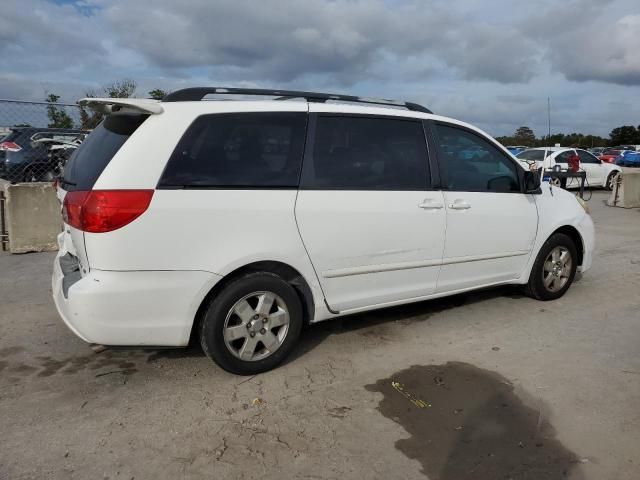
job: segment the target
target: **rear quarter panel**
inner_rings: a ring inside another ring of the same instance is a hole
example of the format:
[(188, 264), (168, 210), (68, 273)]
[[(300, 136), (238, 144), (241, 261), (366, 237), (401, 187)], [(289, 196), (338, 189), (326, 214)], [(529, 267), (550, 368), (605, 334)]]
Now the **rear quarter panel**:
[(290, 265), (303, 275), (315, 293), (319, 292), (316, 276), (299, 235), (294, 215), (297, 190), (157, 190), (148, 211), (129, 225), (113, 232), (96, 234), (85, 232), (85, 241), (91, 267), (102, 270), (195, 270), (208, 271), (223, 276), (242, 266), (258, 261), (278, 261)]

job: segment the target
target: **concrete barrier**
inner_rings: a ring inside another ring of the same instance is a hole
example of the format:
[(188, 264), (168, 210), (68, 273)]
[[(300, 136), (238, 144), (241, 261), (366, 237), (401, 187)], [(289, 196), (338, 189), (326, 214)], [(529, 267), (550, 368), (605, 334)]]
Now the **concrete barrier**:
[(606, 205), (627, 208), (640, 208), (640, 170), (637, 169), (623, 168), (623, 171), (618, 182), (614, 187), (608, 200)]
[(57, 245), (56, 237), (62, 229), (62, 221), (60, 211), (60, 205), (53, 187), (50, 183), (34, 183), (12, 184), (3, 182), (0, 186), (4, 191), (5, 221), (8, 235), (9, 251), (13, 253), (20, 253), (57, 250)]

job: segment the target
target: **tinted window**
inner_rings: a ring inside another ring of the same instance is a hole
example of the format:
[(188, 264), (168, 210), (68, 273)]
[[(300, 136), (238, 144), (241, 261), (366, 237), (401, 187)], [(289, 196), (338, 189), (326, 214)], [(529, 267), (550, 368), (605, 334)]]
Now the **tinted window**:
[(427, 149), (422, 123), (417, 121), (368, 117), (346, 117), (318, 116), (312, 159), (306, 164), (301, 187), (312, 189), (375, 190), (423, 190), (427, 189), (429, 175)]
[(463, 191), (520, 192), (517, 166), (514, 162), (490, 142), (471, 132), (455, 127), (435, 124), (435, 135), (440, 154), (440, 162), (445, 184), (449, 190)]
[(104, 121), (94, 130), (71, 156), (65, 167), (61, 180), (61, 186), (68, 191), (80, 190), (90, 190), (113, 157), (131, 135), (149, 115), (112, 114), (106, 117)]
[(307, 114), (303, 113), (265, 113), (216, 114), (201, 116), (189, 127), (170, 158), (159, 185), (165, 187), (228, 187), (297, 188), (304, 144)]
[(580, 158), (580, 163), (601, 164), (600, 160), (590, 153), (583, 150), (577, 150), (577, 152)]
[(516, 156), (517, 158), (522, 160), (541, 161), (543, 160), (545, 156), (543, 150), (528, 150), (520, 153)]
[(554, 159), (556, 163), (568, 163), (568, 159), (574, 155), (576, 153), (572, 150), (567, 150), (558, 154)]

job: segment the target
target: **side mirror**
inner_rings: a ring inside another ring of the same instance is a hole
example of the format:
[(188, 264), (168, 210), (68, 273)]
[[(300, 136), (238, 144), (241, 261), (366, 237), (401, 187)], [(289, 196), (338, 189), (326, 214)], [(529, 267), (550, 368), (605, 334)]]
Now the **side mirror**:
[(541, 173), (538, 169), (537, 171), (524, 171), (524, 193), (533, 194), (541, 194)]

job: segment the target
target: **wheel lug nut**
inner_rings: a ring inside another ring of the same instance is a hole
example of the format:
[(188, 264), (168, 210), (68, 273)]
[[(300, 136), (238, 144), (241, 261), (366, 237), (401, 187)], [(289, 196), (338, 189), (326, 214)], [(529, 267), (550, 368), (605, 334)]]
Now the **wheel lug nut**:
[(266, 329), (264, 328), (263, 327), (260, 331), (260, 333), (264, 335), (266, 333)]
[(264, 317), (262, 320), (263, 323), (267, 323), (268, 319), (267, 317)]
[(259, 315), (257, 314), (253, 316), (253, 319), (256, 320), (259, 318)]
[(253, 337), (255, 337), (255, 332), (250, 332), (250, 336)]

